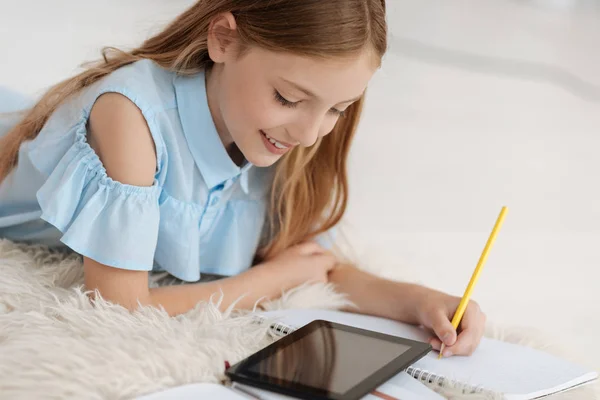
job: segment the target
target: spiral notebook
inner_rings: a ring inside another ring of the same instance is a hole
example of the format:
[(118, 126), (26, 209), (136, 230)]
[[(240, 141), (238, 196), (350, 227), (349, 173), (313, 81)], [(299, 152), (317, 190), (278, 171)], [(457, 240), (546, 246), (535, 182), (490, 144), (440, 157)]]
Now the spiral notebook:
[[(437, 360), (437, 353), (433, 352), (413, 365), (406, 372), (417, 380), (434, 385), (459, 389), (466, 393), (479, 393), (492, 399), (502, 398), (519, 400), (535, 399), (575, 388), (598, 379), (597, 373), (549, 354), (531, 348), (484, 338), (475, 353), (469, 357), (454, 357)], [(276, 334), (284, 335), (314, 320), (325, 320), (416, 340), (427, 341), (428, 335), (420, 328), (390, 320), (375, 317), (328, 310), (287, 310), (262, 313), (262, 317), (270, 321)]]

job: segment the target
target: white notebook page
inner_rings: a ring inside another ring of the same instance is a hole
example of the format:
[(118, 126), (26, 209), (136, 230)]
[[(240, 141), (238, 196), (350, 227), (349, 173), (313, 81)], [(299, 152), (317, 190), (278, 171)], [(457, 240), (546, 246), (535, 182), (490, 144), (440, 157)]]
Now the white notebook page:
[[(413, 366), (456, 381), (473, 386), (479, 386), (497, 393), (503, 393), (510, 399), (532, 399), (567, 389), (593, 380), (598, 377), (597, 373), (538, 350), (508, 343), (484, 338), (476, 352), (471, 357), (454, 357), (438, 360), (434, 351)], [(389, 320), (356, 314), (324, 310), (288, 310), (263, 313), (269, 318), (277, 317), (279, 321), (292, 327), (300, 327), (316, 319), (321, 319), (421, 341), (426, 341), (429, 336), (419, 328)]]
[(252, 398), (241, 393), (232, 390), (222, 385), (210, 383), (196, 383), (176, 387), (136, 398), (136, 400), (190, 400), (207, 399), (230, 400), (251, 400)]

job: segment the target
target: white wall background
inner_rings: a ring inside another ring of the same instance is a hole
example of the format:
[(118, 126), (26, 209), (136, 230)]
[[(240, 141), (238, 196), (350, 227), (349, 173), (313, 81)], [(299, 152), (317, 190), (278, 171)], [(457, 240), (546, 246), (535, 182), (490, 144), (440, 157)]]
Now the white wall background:
[[(461, 296), (502, 204), (511, 209), (474, 294), (492, 320), (535, 327), (569, 342), (576, 357), (598, 369), (600, 328), (600, 160), (595, 154), (600, 148), (600, 2), (592, 0), (455, 0), (387, 0), (392, 34), (390, 53), (370, 89), (367, 109), (351, 158), (352, 198), (347, 222), (357, 255), (374, 269), (390, 277), (405, 277)], [(49, 2), (0, 0), (0, 83), (30, 94), (40, 93), (43, 88), (73, 73), (81, 62), (97, 58), (102, 45), (134, 46), (192, 2), (188, 0), (56, 0)]]

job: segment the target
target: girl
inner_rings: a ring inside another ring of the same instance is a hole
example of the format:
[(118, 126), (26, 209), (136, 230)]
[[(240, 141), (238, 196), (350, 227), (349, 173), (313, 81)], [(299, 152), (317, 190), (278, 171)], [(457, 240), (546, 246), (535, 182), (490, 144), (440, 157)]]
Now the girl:
[[(346, 161), (360, 115), (367, 84), (379, 66), (386, 47), (385, 0), (200, 0), (161, 32), (130, 53), (106, 48), (99, 63), (50, 89), (19, 121), (9, 123), (0, 133), (0, 237), (69, 248), (83, 256), (86, 289), (97, 290), (106, 299), (134, 310), (137, 304), (161, 306), (171, 315), (182, 314), (221, 289), (225, 295), (223, 308), (245, 294), (236, 306), (250, 308), (259, 300), (308, 281), (332, 282), (350, 297), (361, 312), (422, 325), (436, 333), (431, 343), (439, 349), (442, 339), (446, 345), (445, 355), (472, 353), (483, 334), (485, 316), (473, 302), (468, 306), (458, 336), (449, 321), (460, 299), (419, 286), (383, 280), (338, 261), (323, 244), (324, 237), (343, 218), (348, 196)], [(148, 289), (148, 271), (164, 271), (184, 281), (198, 282), (201, 273), (229, 276), (217, 281)]]

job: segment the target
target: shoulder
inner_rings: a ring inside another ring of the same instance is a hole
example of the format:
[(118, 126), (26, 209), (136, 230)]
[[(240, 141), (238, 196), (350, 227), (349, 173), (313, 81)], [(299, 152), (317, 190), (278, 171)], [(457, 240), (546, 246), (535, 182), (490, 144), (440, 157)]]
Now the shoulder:
[(132, 100), (119, 93), (107, 92), (98, 97), (91, 110), (88, 125), (88, 141), (101, 160), (108, 175), (113, 179), (122, 183), (140, 186), (150, 186), (153, 182), (157, 167), (157, 161), (155, 145), (148, 125), (142, 112)]
[[(48, 174), (72, 143), (74, 137), (84, 131), (89, 143), (100, 158), (111, 178), (120, 182), (134, 185), (151, 184), (155, 176), (159, 181), (164, 178), (161, 171), (166, 171), (168, 157), (165, 136), (169, 134), (172, 124), (173, 113), (167, 111), (177, 107), (174, 84), (175, 75), (150, 60), (141, 60), (122, 67), (81, 90), (61, 104), (48, 120), (31, 147), (31, 151), (44, 152), (45, 160), (38, 162), (38, 169)], [(144, 176), (139, 178), (142, 170)]]
[(161, 130), (155, 120), (162, 115), (162, 111), (176, 107), (175, 93), (173, 83), (174, 75), (150, 60), (142, 60), (120, 68), (104, 78), (90, 94), (88, 110), (88, 140), (100, 158), (109, 176), (113, 179), (126, 184), (145, 186), (151, 185), (157, 172), (163, 163), (164, 147)]
[(140, 109), (148, 121), (160, 115), (162, 111), (176, 108), (176, 97), (174, 83), (176, 74), (161, 67), (151, 60), (144, 59), (118, 68), (82, 90), (72, 105), (78, 105), (88, 114), (98, 98), (105, 93), (119, 93), (128, 98)]
[(108, 82), (124, 84), (127, 86), (133, 85), (142, 88), (148, 88), (147, 84), (151, 82), (153, 87), (171, 86), (174, 78), (175, 74), (163, 68), (153, 61), (149, 59), (144, 59), (122, 66), (114, 71), (105, 78)]

